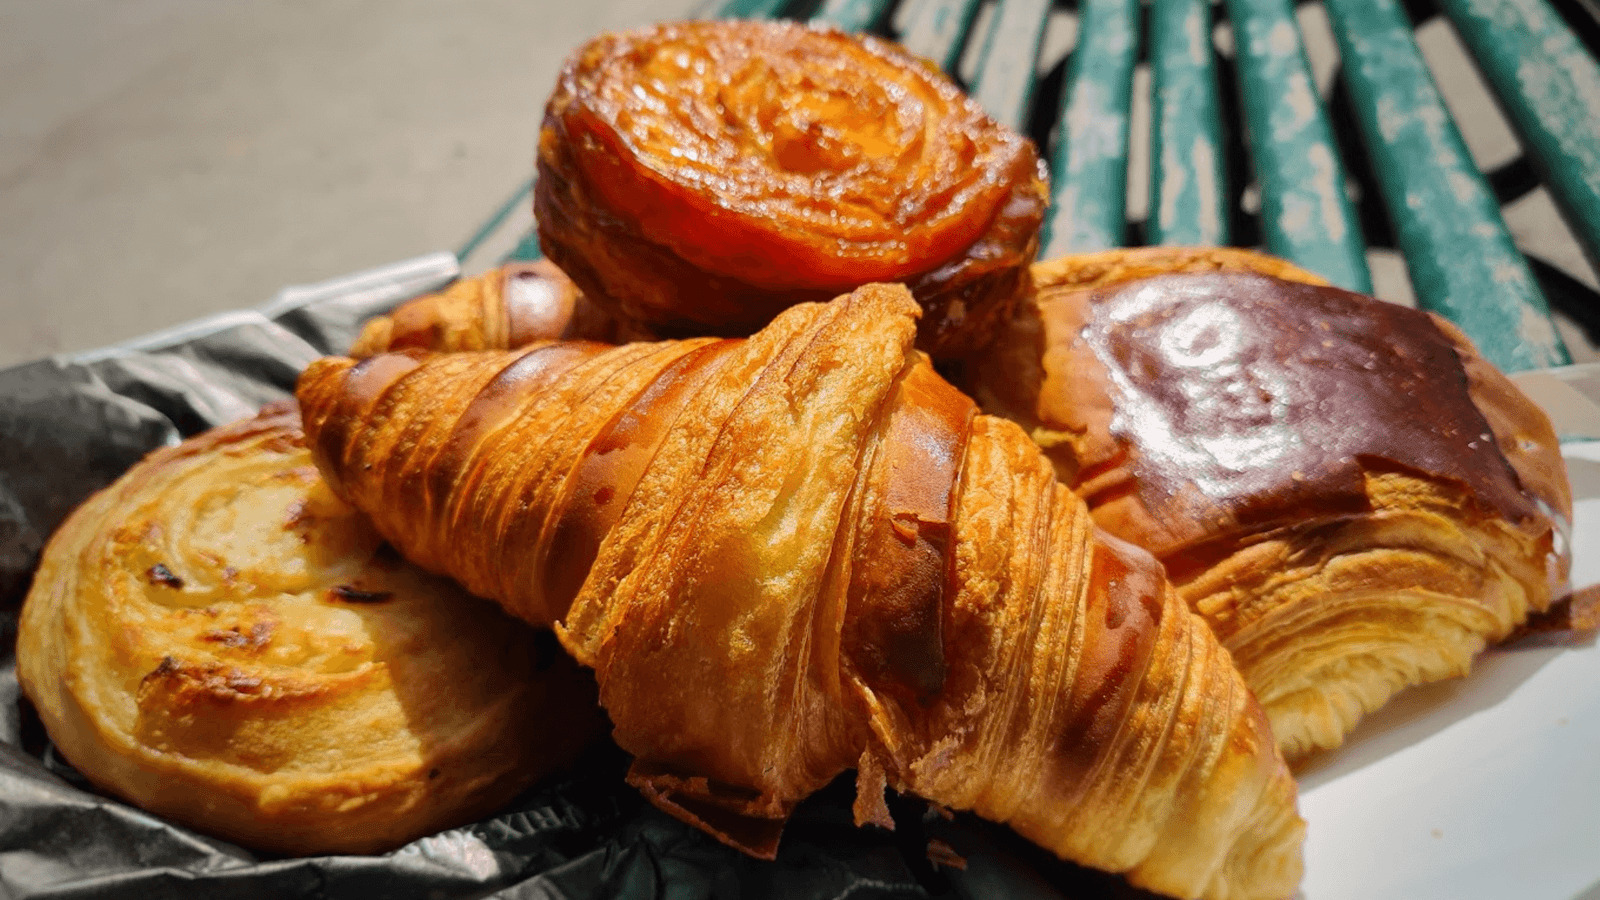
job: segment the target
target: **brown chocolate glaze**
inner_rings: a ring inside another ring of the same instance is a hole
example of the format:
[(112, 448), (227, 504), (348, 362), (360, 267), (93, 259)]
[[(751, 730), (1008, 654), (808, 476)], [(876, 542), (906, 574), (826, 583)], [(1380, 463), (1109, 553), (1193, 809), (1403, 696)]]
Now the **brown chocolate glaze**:
[(855, 672), (874, 691), (916, 705), (928, 705), (943, 687), (947, 673), (943, 634), (955, 491), (976, 407), (973, 402), (941, 378), (925, 360), (909, 369), (890, 401), (880, 451), (867, 475), (868, 482), (883, 479), (875, 509), (864, 510), (864, 528), (856, 549), (841, 641)]
[(1134, 448), (1126, 463), (1144, 505), (1159, 517), (1185, 517), (1223, 529), (1366, 510), (1363, 468), (1375, 463), (1458, 482), (1487, 507), (1511, 522), (1535, 523), (1540, 512), (1499, 449), (1490, 427), (1470, 396), (1461, 361), (1449, 337), (1425, 313), (1346, 291), (1242, 273), (1161, 276), (1097, 291), (1080, 338), (1108, 370), (1113, 438)]

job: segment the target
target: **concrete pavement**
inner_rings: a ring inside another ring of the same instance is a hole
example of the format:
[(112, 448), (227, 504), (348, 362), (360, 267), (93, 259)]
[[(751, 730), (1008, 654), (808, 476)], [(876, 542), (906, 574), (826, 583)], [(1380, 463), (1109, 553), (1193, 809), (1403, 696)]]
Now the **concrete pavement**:
[(687, 15), (694, 0), (475, 0), (469, 3), (410, 0), (299, 2), (292, 0), (8, 0), (0, 12), (0, 366), (119, 341), (220, 310), (263, 304), (284, 284), (319, 280), (434, 250), (454, 250), (532, 171), (534, 142), (544, 100), (565, 54), (594, 32)]

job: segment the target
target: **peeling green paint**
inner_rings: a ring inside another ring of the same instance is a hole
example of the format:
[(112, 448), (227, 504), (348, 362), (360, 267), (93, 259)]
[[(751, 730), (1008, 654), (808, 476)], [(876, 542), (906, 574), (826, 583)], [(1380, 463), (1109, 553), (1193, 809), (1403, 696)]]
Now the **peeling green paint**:
[(1024, 126), (1035, 85), (1038, 55), (1051, 7), (1051, 0), (1001, 0), (983, 48), (983, 62), (970, 88), (974, 100), (1000, 122), (1015, 129)]
[(1600, 260), (1600, 65), (1545, 0), (1441, 0), (1441, 6), (1474, 56), (1531, 156), (1535, 159), (1545, 183), (1592, 260)]
[(1115, 247), (1125, 244), (1129, 109), (1133, 68), (1137, 52), (1138, 0), (1083, 0), (1078, 42), (1069, 60), (1062, 112), (1052, 146), (1053, 210), (1045, 229), (1043, 258)]
[(1214, 55), (1210, 41), (1211, 25), (1209, 0), (1159, 0), (1153, 4), (1150, 29), (1152, 86), (1151, 191), (1154, 202), (1146, 229), (1150, 244), (1211, 245), (1228, 243), (1225, 167), (1221, 151), (1221, 120)]
[(930, 59), (946, 72), (955, 73), (968, 34), (981, 4), (980, 0), (923, 0), (910, 18), (901, 40), (903, 45), (911, 52)]
[(1418, 305), (1451, 319), (1469, 335), (1492, 362), (1509, 371), (1565, 364), (1571, 360), (1551, 323), (1547, 303), (1503, 221), (1496, 198), (1473, 161), (1416, 46), (1408, 20), (1394, 0), (1327, 0), (1326, 5), (1338, 44), (1357, 117), (1410, 274)]
[(1370, 292), (1373, 286), (1365, 257), (1365, 247), (1325, 109), (1316, 94), (1299, 32), (1288, 0), (1226, 0), (1233, 29), (1248, 139), (1260, 191), (1262, 225), (1266, 248), (1350, 290)]

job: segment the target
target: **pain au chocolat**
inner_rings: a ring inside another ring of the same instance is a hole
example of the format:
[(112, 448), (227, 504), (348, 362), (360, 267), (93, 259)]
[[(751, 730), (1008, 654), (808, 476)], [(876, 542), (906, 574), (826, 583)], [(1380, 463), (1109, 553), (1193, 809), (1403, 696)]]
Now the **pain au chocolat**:
[(1358, 719), (1407, 685), (1463, 674), (1486, 643), (1502, 639), (1531, 613), (1545, 609), (1566, 581), (1571, 500), (1563, 460), (1548, 420), (1450, 324), (1429, 314), (1327, 286), (1290, 264), (1244, 250), (1150, 248), (1066, 258), (1034, 267), (1037, 290), (993, 355), (970, 366), (971, 388), (986, 406), (1022, 422), (1108, 531), (1154, 551), (1187, 601), (1213, 625), (1266, 710), (1288, 756), (1337, 746)]
[(923, 309), (918, 346), (939, 359), (968, 355), (986, 345), (1028, 283), (1027, 267), (1036, 254), (1047, 192), (1043, 167), (1030, 140), (998, 124), (931, 65), (890, 43), (824, 26), (772, 21), (702, 21), (667, 24), (599, 37), (579, 49), (566, 65), (546, 108), (539, 144), (535, 210), (543, 252), (570, 275), (588, 297), (624, 323), (664, 337), (750, 334), (793, 303), (826, 300), (872, 281), (906, 283)]
[(154, 453), (76, 510), (50, 540), (22, 611), (17, 647), (19, 681), (61, 754), (95, 785), (172, 821), (260, 850), (296, 855), (387, 851), (421, 835), (481, 818), (572, 757), (603, 725), (592, 680), (551, 643), (446, 580), (423, 572), (388, 549), (366, 518), (336, 497), (316, 473), (293, 406), (281, 406)]

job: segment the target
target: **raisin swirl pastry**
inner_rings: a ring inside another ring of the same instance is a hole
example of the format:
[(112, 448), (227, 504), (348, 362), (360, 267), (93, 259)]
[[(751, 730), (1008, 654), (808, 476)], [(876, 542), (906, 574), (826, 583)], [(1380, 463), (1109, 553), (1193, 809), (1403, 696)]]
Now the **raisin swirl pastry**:
[(1443, 318), (1331, 287), (1280, 260), (1238, 250), (1153, 248), (1066, 258), (1036, 265), (1037, 295), (1027, 302), (996, 353), (969, 366), (970, 388), (985, 407), (1022, 423), (1090, 506), (1100, 526), (1157, 554), (1183, 597), (1212, 624), (1266, 710), (1289, 758), (1338, 745), (1357, 721), (1405, 686), (1464, 674), (1484, 645), (1504, 638), (1563, 591), (1569, 566), (1570, 490), (1558, 442), (1546, 417)]
[(656, 805), (755, 855), (770, 857), (793, 805), (846, 770), (858, 770), (857, 821), (886, 823), (885, 784), (954, 809), (972, 809), (1068, 859), (1122, 873), (1133, 883), (1180, 897), (1281, 898), (1293, 895), (1302, 867), (1294, 785), (1259, 709), (1213, 634), (1172, 592), (1149, 554), (1102, 535), (1025, 434), (1010, 422), (981, 414), (912, 348), (918, 307), (901, 285), (868, 285), (830, 303), (793, 306), (753, 337), (623, 345), (553, 341), (518, 352), (385, 355), (313, 362), (299, 384), (309, 437), (321, 470), (409, 559), (453, 577), (531, 623), (555, 625), (567, 650), (595, 670), (617, 742), (636, 757), (629, 777)]
[(311, 461), (294, 407), (283, 404), (155, 452), (78, 508), (51, 538), (22, 611), (17, 642), (18, 677), (60, 753), (94, 784), (168, 819), (255, 849), (294, 855), (381, 852), (428, 833), (481, 818), (575, 755), (603, 726), (592, 679), (555, 646), (541, 647), (537, 633), (447, 581), (399, 559), (364, 517), (329, 491)]
[(985, 346), (1028, 284), (1027, 266), (1035, 257), (1047, 194), (1044, 171), (1032, 142), (995, 122), (929, 64), (886, 42), (825, 27), (773, 21), (705, 21), (668, 24), (601, 36), (580, 48), (565, 66), (547, 106), (539, 143), (535, 210), (542, 250), (595, 302), (625, 324), (666, 337), (749, 334), (792, 303), (826, 300), (870, 281), (906, 283), (924, 310), (918, 346), (940, 359), (963, 357)]

